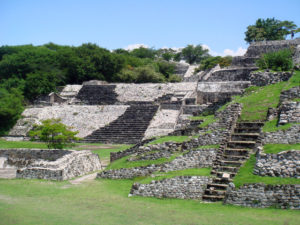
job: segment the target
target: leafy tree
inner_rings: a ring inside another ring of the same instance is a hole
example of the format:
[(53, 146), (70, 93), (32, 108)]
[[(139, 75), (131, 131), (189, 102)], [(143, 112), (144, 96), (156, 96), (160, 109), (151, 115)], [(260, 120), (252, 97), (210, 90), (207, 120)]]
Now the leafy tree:
[(188, 45), (187, 47), (183, 48), (180, 55), (181, 57), (181, 59), (183, 59), (189, 63), (190, 64), (196, 63), (200, 63), (201, 61), (209, 56), (208, 51), (208, 49), (204, 49), (201, 45), (194, 46), (192, 45)]
[(271, 18), (263, 19), (259, 18), (254, 25), (251, 25), (247, 27), (247, 31), (245, 32), (246, 38), (245, 36), (245, 41), (249, 43), (266, 40), (284, 40), (286, 35), (290, 34), (292, 30), (298, 29), (297, 28), (297, 26), (291, 21), (284, 21), (276, 20), (275, 18)]
[(24, 94), (27, 99), (32, 101), (33, 100), (37, 97), (41, 95), (44, 95), (56, 90), (57, 83), (56, 79), (55, 74), (51, 73), (30, 73), (29, 75), (28, 73), (25, 83)]
[(152, 48), (149, 48), (142, 47), (134, 49), (129, 53), (133, 56), (140, 58), (147, 58), (154, 59), (155, 55), (156, 55), (156, 51)]
[(79, 140), (81, 139), (75, 136), (78, 132), (74, 132), (70, 130), (70, 127), (68, 127), (62, 123), (61, 124), (60, 119), (47, 119), (49, 120), (44, 120), (41, 125), (34, 125), (33, 129), (29, 133), (29, 137), (30, 135), (32, 141), (36, 140), (40, 140), (41, 141), (46, 142), (48, 149), (52, 148), (57, 149), (62, 149), (68, 146), (74, 146), (74, 142)]
[(23, 97), (21, 93), (18, 89), (14, 88), (9, 89), (9, 91), (3, 88), (0, 88), (0, 134), (2, 135), (6, 133), (15, 123), (20, 117), (21, 114), (24, 108), (23, 107)]
[(204, 70), (211, 69), (217, 65), (218, 64), (222, 67), (230, 66), (232, 61), (232, 57), (230, 56), (220, 57), (222, 56), (218, 56), (214, 57), (209, 57), (201, 61), (201, 64), (199, 70)]
[(276, 52), (272, 52), (264, 54), (262, 56), (256, 63), (259, 68), (262, 69), (271, 69), (275, 71), (288, 71), (292, 69), (293, 67), (292, 55), (292, 51), (289, 49), (284, 49)]

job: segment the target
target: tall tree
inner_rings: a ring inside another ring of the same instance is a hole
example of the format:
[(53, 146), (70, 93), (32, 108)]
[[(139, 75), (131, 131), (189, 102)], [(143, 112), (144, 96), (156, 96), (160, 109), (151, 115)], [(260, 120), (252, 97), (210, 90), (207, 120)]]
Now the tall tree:
[(291, 21), (284, 21), (276, 20), (275, 18), (271, 18), (263, 19), (259, 18), (254, 25), (251, 25), (247, 27), (247, 31), (245, 32), (246, 38), (245, 36), (245, 41), (249, 43), (266, 40), (284, 40), (286, 36), (287, 35), (291, 33), (291, 31), (295, 31), (298, 27)]
[(186, 46), (188, 47), (183, 48), (180, 55), (181, 55), (181, 59), (183, 59), (189, 63), (191, 64), (195, 63), (199, 63), (204, 59), (208, 57), (209, 57), (208, 50), (209, 49), (205, 49), (200, 45), (195, 45), (197, 46), (191, 45)]

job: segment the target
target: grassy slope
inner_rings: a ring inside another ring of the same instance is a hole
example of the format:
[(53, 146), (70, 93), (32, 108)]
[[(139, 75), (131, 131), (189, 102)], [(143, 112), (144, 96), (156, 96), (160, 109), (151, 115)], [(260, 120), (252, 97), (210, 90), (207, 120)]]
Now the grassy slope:
[[(236, 96), (231, 103), (237, 102), (243, 104), (242, 114), (240, 119), (250, 121), (265, 120), (267, 113), (269, 107), (278, 107), (279, 99), (281, 91), (287, 90), (300, 84), (300, 71), (296, 71), (294, 76), (290, 78), (290, 80), (286, 82), (282, 82), (262, 87), (252, 87), (248, 88), (243, 96)], [(225, 109), (226, 105), (218, 109), (221, 110)]]
[(234, 178), (234, 183), (236, 187), (240, 187), (242, 184), (249, 183), (256, 183), (275, 184), (300, 184), (300, 179), (294, 178), (290, 178), (270, 177), (264, 177), (252, 174), (255, 165), (256, 159), (254, 155), (251, 155), (250, 159), (241, 167), (238, 173)]
[(264, 145), (264, 152), (269, 154), (270, 153), (276, 154), (283, 151), (292, 150), (300, 150), (300, 143), (298, 144), (268, 144)]
[(85, 184), (64, 188), (66, 182), (55, 182), (32, 180), (24, 180), (20, 179), (12, 180), (0, 180), (0, 223), (5, 225), (18, 224), (28, 225), (37, 224), (60, 225), (71, 224), (75, 225), (88, 224), (103, 224), (107, 225), (124, 224), (137, 224), (141, 225), (148, 224), (161, 224), (165, 225), (184, 224), (254, 224), (258, 225), (263, 224), (300, 224), (300, 215), (298, 211), (294, 210), (262, 209), (256, 209), (225, 205), (220, 203), (212, 204), (205, 204), (198, 201), (171, 199), (161, 199), (137, 197), (127, 197), (133, 181), (127, 180), (107, 180), (105, 179), (93, 181)]
[(188, 140), (189, 138), (189, 136), (163, 136), (165, 137), (161, 137), (148, 143), (147, 145), (160, 144), (166, 142), (174, 142), (181, 143)]

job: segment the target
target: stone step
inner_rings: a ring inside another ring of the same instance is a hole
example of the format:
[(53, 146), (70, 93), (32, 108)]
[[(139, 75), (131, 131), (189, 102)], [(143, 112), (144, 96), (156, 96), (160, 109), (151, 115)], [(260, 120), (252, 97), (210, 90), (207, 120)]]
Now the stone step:
[(203, 195), (202, 197), (203, 201), (207, 201), (211, 202), (222, 201), (225, 197), (226, 196), (218, 195)]
[(234, 131), (234, 133), (258, 133), (260, 132), (260, 128), (235, 128)]
[(239, 148), (241, 149), (236, 148), (236, 149), (231, 148), (227, 148), (224, 150), (224, 154), (230, 156), (248, 156), (249, 154), (249, 150), (247, 149)]
[(240, 122), (236, 124), (236, 128), (247, 128), (245, 129), (254, 128), (259, 128), (263, 126), (265, 124), (262, 122)]
[(231, 135), (231, 140), (234, 141), (256, 141), (259, 136), (259, 133), (235, 133)]
[(213, 171), (218, 172), (230, 172), (237, 173), (239, 168), (238, 167), (228, 166), (214, 166), (213, 169)]
[(221, 158), (226, 161), (244, 161), (248, 159), (248, 158), (247, 156), (233, 155), (222, 155)]
[(214, 190), (206, 189), (204, 193), (206, 195), (221, 196), (225, 196), (226, 192), (226, 190)]
[(255, 147), (256, 142), (254, 141), (230, 141), (227, 143), (227, 147), (229, 148), (238, 149), (251, 149)]
[(240, 161), (231, 161), (221, 160), (220, 163), (221, 166), (226, 166), (239, 167), (244, 163)]
[(207, 184), (207, 189), (222, 190), (226, 190), (228, 186), (227, 184), (211, 183), (213, 184)]
[(213, 182), (216, 183), (224, 184), (228, 184), (229, 183), (234, 181), (230, 178), (226, 179), (227, 178), (217, 177), (215, 178), (214, 178)]
[[(220, 171), (212, 170), (211, 174), (215, 174), (217, 177), (218, 178), (222, 179), (223, 177), (224, 171)], [(237, 173), (235, 172), (225, 172), (228, 173), (230, 175), (230, 179), (234, 177)]]

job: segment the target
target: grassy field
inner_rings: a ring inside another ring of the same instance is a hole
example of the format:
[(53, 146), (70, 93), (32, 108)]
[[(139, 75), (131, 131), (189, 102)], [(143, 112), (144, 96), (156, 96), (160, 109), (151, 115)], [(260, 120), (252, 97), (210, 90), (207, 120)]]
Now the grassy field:
[(15, 180), (0, 180), (0, 224), (11, 225), (21, 224), (24, 225), (41, 224), (54, 225), (61, 225), (72, 224), (76, 225), (89, 224), (98, 224), (113, 225), (126, 224), (135, 225), (151, 224), (173, 225), (180, 224), (184, 225), (191, 224), (254, 224), (258, 225), (273, 224), (287, 224), (291, 225), (300, 223), (300, 216), (299, 211), (271, 209), (257, 209), (247, 208), (225, 205), (218, 203), (207, 204), (192, 200), (162, 199), (135, 197), (127, 197), (133, 181), (129, 180), (107, 180), (103, 179), (77, 185), (71, 186), (66, 182), (54, 182), (34, 180), (27, 180), (17, 179)]

